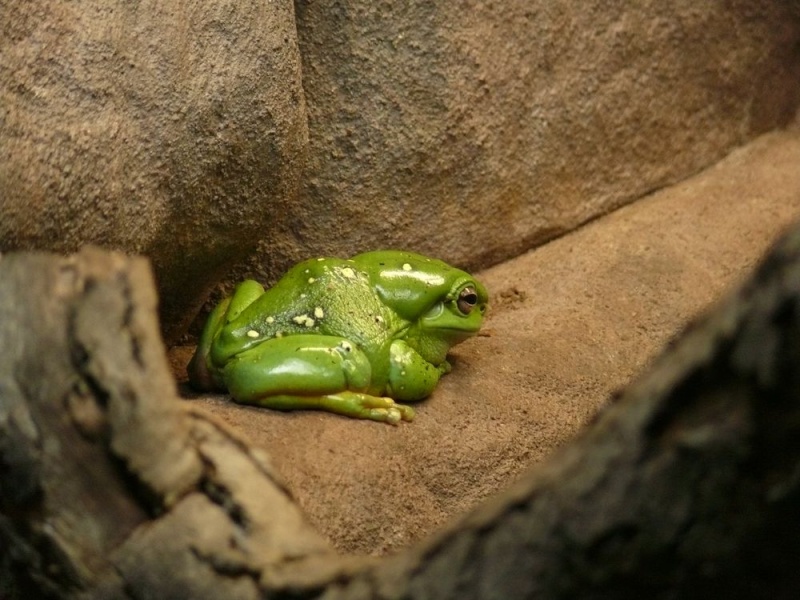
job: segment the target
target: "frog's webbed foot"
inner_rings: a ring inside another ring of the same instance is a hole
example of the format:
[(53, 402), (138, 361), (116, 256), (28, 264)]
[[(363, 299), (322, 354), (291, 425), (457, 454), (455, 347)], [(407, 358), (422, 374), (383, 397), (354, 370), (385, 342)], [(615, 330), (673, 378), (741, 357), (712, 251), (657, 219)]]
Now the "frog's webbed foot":
[(323, 399), (326, 404), (326, 409), (340, 414), (384, 422), (391, 424), (397, 424), (402, 420), (411, 422), (415, 415), (414, 409), (407, 405), (396, 403), (392, 398), (371, 396), (367, 394), (352, 392), (343, 392), (336, 394), (328, 395)]
[(392, 398), (374, 396), (359, 392), (344, 391), (336, 393), (318, 396), (276, 395), (249, 401), (254, 404), (280, 410), (307, 409), (323, 410), (350, 417), (389, 423), (395, 425), (402, 421), (413, 421), (415, 414), (414, 409), (409, 406), (397, 403)]

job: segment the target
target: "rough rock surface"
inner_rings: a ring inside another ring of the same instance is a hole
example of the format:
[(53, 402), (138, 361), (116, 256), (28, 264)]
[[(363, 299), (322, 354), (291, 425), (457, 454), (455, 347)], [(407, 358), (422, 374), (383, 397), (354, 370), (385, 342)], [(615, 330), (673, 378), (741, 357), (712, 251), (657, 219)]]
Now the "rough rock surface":
[[(379, 554), (413, 543), (500, 489), (569, 440), (613, 393), (625, 385), (688, 321), (746, 275), (777, 234), (800, 214), (800, 131), (764, 135), (705, 172), (592, 223), (537, 250), (481, 273), (492, 297), (484, 335), (454, 349), (454, 371), (443, 379), (433, 396), (419, 405), (415, 422), (397, 428), (313, 412), (282, 413), (232, 404), (223, 395), (189, 396), (268, 451), (311, 521), (341, 550)], [(173, 350), (173, 365), (180, 379), (192, 348)]]
[(165, 333), (170, 337), (190, 320), (207, 292), (232, 262), (242, 259), (288, 210), (286, 205), (295, 193), (308, 134), (292, 3), (220, 0), (198, 4), (137, 2), (114, 5), (99, 0), (77, 3), (58, 0), (46, 3), (2, 2), (0, 13), (0, 251), (37, 248), (69, 253), (88, 243), (148, 255), (157, 269)]
[(515, 256), (560, 233), (706, 167), (752, 137), (789, 121), (800, 102), (800, 9), (796, 3), (745, 0), (699, 3), (687, 0), (667, 4), (654, 0), (625, 5), (598, 1), (574, 3), (543, 0), (432, 3), (416, 0), (399, 5), (368, 0), (296, 2), (299, 40), (309, 118), (309, 151), (298, 204), (294, 207), (289, 235), (264, 240), (248, 268), (266, 282), (295, 260), (318, 254), (348, 255), (382, 245), (416, 249), (474, 269)]
[[(666, 6), (653, 0), (628, 7), (519, 0), (501, 3), (379, 3), (362, 0), (310, 2), (217, 0), (196, 6), (141, 2), (112, 7), (98, 1), (76, 3), (60, 0), (43, 4), (4, 2), (0, 14), (0, 251), (31, 248), (71, 252), (87, 242), (147, 255), (155, 264), (167, 342), (181, 334), (211, 284), (253, 273), (267, 283), (297, 259), (320, 253), (347, 255), (378, 246), (400, 246), (432, 253), (465, 266), (481, 267), (519, 253), (544, 240), (702, 168), (759, 133), (785, 123), (798, 104), (800, 16), (795, 2), (748, 0), (700, 4), (686, 0)], [(251, 260), (232, 269), (261, 244)]]

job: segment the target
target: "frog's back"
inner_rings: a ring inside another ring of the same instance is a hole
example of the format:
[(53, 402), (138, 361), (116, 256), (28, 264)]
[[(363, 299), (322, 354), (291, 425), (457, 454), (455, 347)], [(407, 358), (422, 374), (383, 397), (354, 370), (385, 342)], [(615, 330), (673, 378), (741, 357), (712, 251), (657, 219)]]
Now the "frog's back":
[(390, 337), (398, 325), (397, 320), (382, 302), (375, 292), (367, 274), (361, 271), (352, 260), (326, 257), (306, 260), (294, 266), (277, 282), (227, 326), (230, 332), (256, 330), (261, 334), (258, 338), (313, 333), (345, 337), (363, 346), (377, 346)]

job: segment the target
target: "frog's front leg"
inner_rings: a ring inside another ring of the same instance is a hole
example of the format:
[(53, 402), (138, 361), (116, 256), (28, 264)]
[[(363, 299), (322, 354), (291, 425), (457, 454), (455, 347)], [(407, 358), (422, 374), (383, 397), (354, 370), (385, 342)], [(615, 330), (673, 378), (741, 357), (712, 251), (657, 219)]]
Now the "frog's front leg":
[(221, 369), (225, 385), (236, 401), (282, 410), (303, 409), (320, 409), (351, 417), (394, 423), (413, 420), (414, 412), (410, 407), (395, 403), (391, 398), (375, 396), (368, 393), (372, 375), (370, 363), (365, 354), (345, 338), (334, 336), (305, 334), (269, 339), (246, 351), (239, 353)]
[(424, 399), (432, 393), (442, 375), (448, 373), (451, 368), (449, 363), (445, 359), (440, 365), (435, 365), (427, 361), (404, 340), (395, 340), (390, 347), (390, 362), (388, 388), (392, 397), (406, 401), (415, 401)]

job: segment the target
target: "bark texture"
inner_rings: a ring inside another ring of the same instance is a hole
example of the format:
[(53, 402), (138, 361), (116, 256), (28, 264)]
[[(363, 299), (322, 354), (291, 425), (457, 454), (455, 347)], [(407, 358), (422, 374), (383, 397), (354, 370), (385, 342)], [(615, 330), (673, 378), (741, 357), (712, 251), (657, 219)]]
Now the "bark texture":
[(800, 574), (800, 228), (779, 243), (751, 280), (738, 292), (689, 329), (575, 441), (506, 492), (422, 544), (392, 558), (374, 562), (338, 557), (308, 525), (264, 457), (205, 415), (177, 401), (157, 329), (154, 288), (144, 261), (90, 250), (68, 259), (39, 254), (8, 255), (0, 262), (0, 487), (0, 595), (6, 597), (126, 597), (391, 599), (456, 598), (763, 598), (794, 598)]
[(260, 590), (284, 587), (288, 563), (294, 572), (331, 551), (321, 537), (311, 530), (265, 459), (204, 414), (186, 409), (177, 396), (158, 333), (154, 287), (147, 262), (90, 249), (68, 259), (42, 254), (16, 254), (0, 259), (0, 345), (4, 359), (0, 377), (0, 497), (1, 597), (28, 598), (49, 595), (57, 597), (212, 598), (256, 598)]

